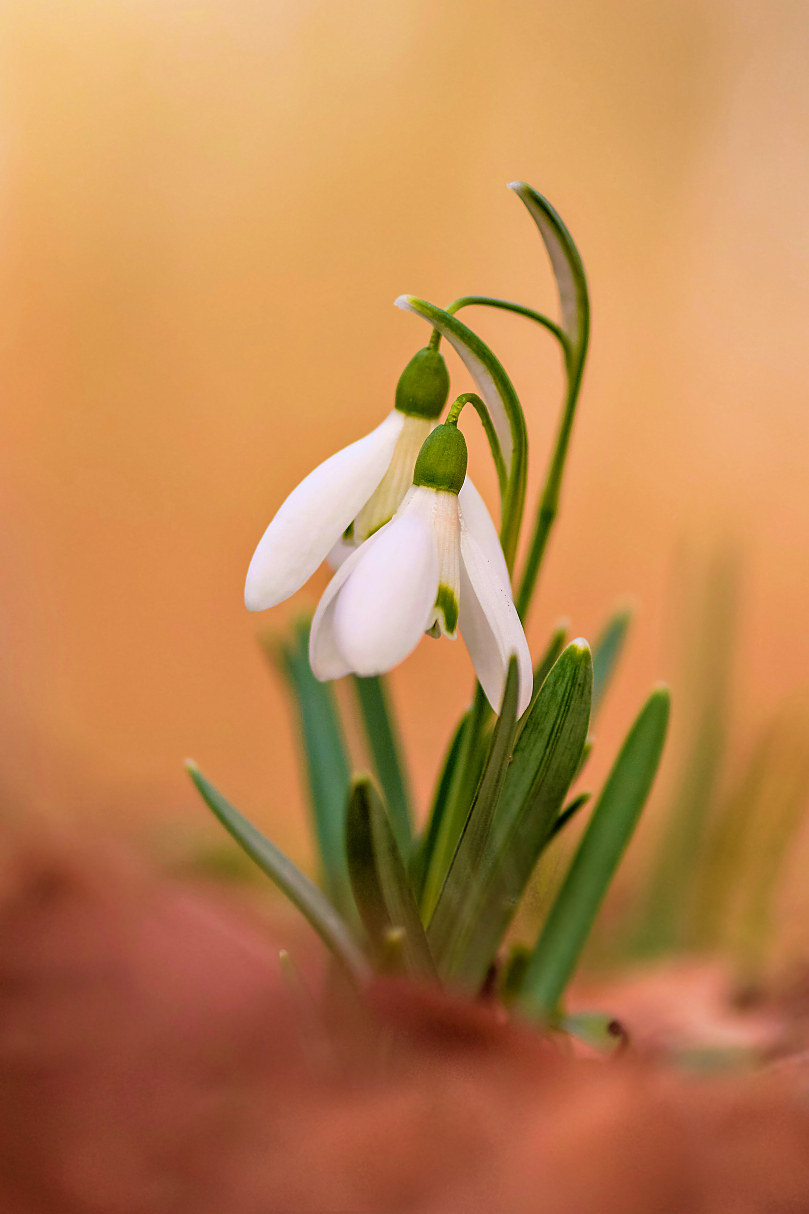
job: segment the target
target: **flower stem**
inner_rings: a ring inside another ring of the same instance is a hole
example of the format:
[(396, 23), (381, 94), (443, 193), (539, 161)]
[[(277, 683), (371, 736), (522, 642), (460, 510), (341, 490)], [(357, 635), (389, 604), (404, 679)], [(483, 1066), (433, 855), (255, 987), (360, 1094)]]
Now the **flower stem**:
[(446, 423), (448, 425), (457, 425), (460, 414), (466, 404), (472, 404), (476, 411), (483, 426), (490, 448), (497, 473), (501, 502), (505, 500), (508, 484), (508, 476), (503, 458), (499, 440), (493, 425), (489, 411), (481, 397), (477, 393), (468, 392), (458, 396), (451, 406)]
[(569, 348), (568, 339), (560, 326), (540, 312), (515, 302), (494, 297), (482, 296), (466, 296), (456, 300), (446, 309), (449, 314), (453, 315), (462, 308), (469, 306), (486, 306), (508, 311), (533, 320), (551, 332), (560, 344), (567, 359)]
[(517, 609), (521, 619), (525, 619), (530, 606), (550, 533), (558, 512), (561, 487), (584, 366), (584, 352), (575, 360), (568, 354), (566, 358), (568, 384), (566, 397), (553, 451), (538, 508), (536, 521), (516, 601)]

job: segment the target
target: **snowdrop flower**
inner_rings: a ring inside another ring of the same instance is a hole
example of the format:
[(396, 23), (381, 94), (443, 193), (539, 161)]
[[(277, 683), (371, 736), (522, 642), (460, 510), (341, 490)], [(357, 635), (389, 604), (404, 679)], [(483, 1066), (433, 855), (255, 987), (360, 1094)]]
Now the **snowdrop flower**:
[(393, 517), (411, 485), (415, 463), (424, 440), (436, 424), (449, 394), (449, 375), (441, 352), (427, 347), (419, 351), (407, 365), (397, 385), (394, 409), (374, 431), (332, 456), (307, 476), (284, 501), (258, 544), (248, 570), (245, 587), (245, 603), (249, 611), (265, 610), (285, 600), (304, 584), (333, 549), (335, 566), (348, 551), (344, 544), (359, 545)]
[(478, 678), (493, 709), (500, 708), (510, 656), (516, 653), (519, 673), (518, 715), (527, 709), (532, 693), (531, 659), (523, 629), (512, 598), (507, 568), (494, 525), (482, 499), (466, 476), (467, 455), (465, 441), (457, 426), (453, 407), (447, 424), (436, 427), (426, 440), (416, 461), (413, 484), (394, 517), (349, 555), (333, 577), (315, 613), (310, 634), (310, 666), (321, 682), (341, 677), (352, 671), (361, 676), (381, 675), (399, 663), (415, 648), (424, 632), (454, 639), (460, 629)]

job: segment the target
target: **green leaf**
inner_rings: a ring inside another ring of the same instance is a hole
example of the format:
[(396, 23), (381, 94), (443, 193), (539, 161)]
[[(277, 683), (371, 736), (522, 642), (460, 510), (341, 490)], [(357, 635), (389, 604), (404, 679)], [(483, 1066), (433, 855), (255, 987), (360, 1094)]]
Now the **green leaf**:
[(431, 918), (477, 790), (488, 750), (488, 741), (485, 735), (487, 722), (493, 713), (478, 682), (472, 704), (467, 714), (445, 807), (442, 813), (424, 880), (420, 901), (422, 919), (426, 924)]
[(452, 737), (445, 756), (425, 830), (416, 850), (411, 867), (411, 879), (416, 897), (421, 902), (426, 877), (440, 832), (442, 820), (447, 808), (459, 758), (462, 752), (463, 737), (471, 715), (470, 709), (462, 717)]
[(805, 703), (790, 696), (760, 737), (729, 795), (714, 810), (701, 864), (694, 875), (691, 905), (691, 929), (686, 939), (691, 947), (732, 956), (737, 973), (746, 983), (759, 984), (772, 953), (774, 923), (782, 889), (784, 868), (794, 854), (796, 835), (804, 828), (809, 787), (809, 714)]
[(685, 672), (680, 718), (687, 733), (673, 795), (664, 815), (665, 824), (650, 871), (645, 901), (634, 946), (636, 953), (652, 955), (674, 948), (682, 948), (697, 943), (689, 939), (689, 914), (695, 877), (701, 865), (722, 772), (730, 723), (733, 670), (740, 596), (740, 573), (735, 550), (717, 551), (711, 563), (696, 617), (689, 622), (694, 633), (687, 639)]
[[(574, 778), (575, 781), (582, 773), (591, 754), (594, 746), (594, 735), (588, 733)], [(592, 709), (591, 711), (591, 719), (592, 717)]]
[(273, 649), (268, 641), (264, 642), (268, 655), (280, 661), (298, 711), (300, 733), (306, 768), (310, 801), (324, 888), (343, 915), (350, 918), (354, 911), (345, 856), (345, 812), (350, 773), (343, 733), (332, 687), (315, 679), (310, 667), (308, 653), (309, 620), (301, 620), (296, 624), (293, 642)]
[[(497, 823), (498, 836), (505, 837), (528, 805), (542, 804), (548, 814), (546, 833), (550, 832), (561, 808), (566, 791), (575, 774), (587, 735), (591, 702), (592, 662), (589, 646), (583, 638), (578, 638), (567, 646), (544, 681), (536, 700), (528, 713), (518, 740), (498, 808)], [(553, 813), (543, 797), (548, 793), (547, 769), (550, 758), (561, 760), (561, 771), (554, 770), (560, 786), (562, 775), (567, 774), (567, 782), (558, 797), (551, 798)], [(566, 732), (564, 752), (558, 750), (559, 733), (563, 728)]]
[(593, 652), (593, 698), (592, 717), (594, 718), (600, 707), (624, 647), (628, 630), (632, 617), (631, 608), (625, 607), (614, 612), (597, 639)]
[(548, 838), (548, 843), (559, 834), (585, 805), (591, 800), (592, 795), (590, 791), (585, 791), (572, 799), (562, 810), (554, 823)]
[(468, 899), (474, 874), (478, 870), (491, 832), (496, 807), (514, 742), (519, 678), (516, 657), (510, 660), (502, 707), (493, 730), (480, 783), (452, 859), (435, 908), (428, 925), (428, 937), (431, 949), (441, 970), (445, 958), (451, 958), (459, 937), (463, 934), (469, 912)]
[(591, 695), (592, 671), (590, 652), (586, 642), (577, 639), (568, 646), (545, 681), (520, 734), (498, 800), (494, 823), (483, 855), (475, 871), (470, 873), (463, 920), (453, 932), (452, 955), (443, 959), (442, 972), (446, 979), (465, 989), (474, 991), (483, 982), (560, 810), (577, 765), (586, 734)]
[(192, 780), (206, 804), (235, 840), (306, 918), (353, 981), (363, 983), (370, 979), (372, 970), (349, 928), (326, 897), (279, 849), (244, 818), (202, 774), (196, 764), (189, 760), (186, 767)]
[(499, 996), (506, 1007), (512, 1004), (518, 993), (530, 956), (530, 949), (523, 944), (518, 942), (512, 945), (501, 967), (499, 983)]
[(353, 680), (360, 706), (362, 717), (376, 772), (390, 815), (391, 824), (402, 856), (409, 856), (412, 848), (412, 827), (411, 802), (405, 767), (402, 761), (399, 733), (390, 707), (385, 680), (380, 676), (363, 678), (354, 676)]
[(567, 619), (558, 622), (552, 633), (545, 651), (534, 669), (533, 682), (532, 702), (536, 697), (541, 687), (563, 650), (569, 625)]
[(527, 472), (528, 439), (523, 411), (513, 385), (498, 359), (484, 342), (456, 317), (432, 304), (409, 295), (402, 295), (395, 301), (396, 305), (420, 316), (452, 344), (471, 374), (488, 409), (508, 476), (507, 488), (501, 503), (501, 527), (500, 538), (508, 568), (512, 570), (524, 506)]
[(393, 952), (401, 958), (402, 968), (413, 978), (435, 978), (435, 967), (402, 859), (383, 803), (371, 779), (361, 775), (354, 778), (349, 798), (346, 826), (348, 864), (355, 900), (368, 935), (378, 968), (384, 969)]
[(575, 856), (535, 947), (525, 975), (519, 1001), (520, 1009), (528, 1015), (547, 1018), (553, 1014), (573, 972), (609, 885), (632, 835), (651, 788), (659, 763), (665, 739), (669, 714), (669, 693), (660, 687), (650, 697), (635, 722), (612, 769)]

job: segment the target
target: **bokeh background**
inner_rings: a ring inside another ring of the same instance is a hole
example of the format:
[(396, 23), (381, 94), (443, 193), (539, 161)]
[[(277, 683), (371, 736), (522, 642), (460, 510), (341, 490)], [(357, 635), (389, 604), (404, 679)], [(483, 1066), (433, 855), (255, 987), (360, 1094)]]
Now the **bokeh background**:
[[(734, 551), (741, 587), (730, 745), (741, 757), (768, 716), (809, 682), (809, 478), (809, 6), (802, 0), (437, 0), (7, 0), (2, 13), (2, 278), (0, 458), (0, 784), (8, 810), (137, 834), (155, 847), (183, 849), (215, 834), (181, 768), (191, 754), (226, 793), (298, 860), (307, 862), (306, 818), (285, 691), (256, 646), (257, 627), (279, 630), (326, 585), (324, 571), (292, 602), (259, 619), (242, 608), (243, 577), (254, 546), (279, 503), (310, 467), (382, 420), (404, 363), (428, 337), (421, 323), (391, 306), (402, 291), (442, 303), (469, 291), (500, 294), (553, 311), (554, 285), (534, 227), (505, 182), (522, 177), (552, 199), (578, 241), (590, 276), (594, 336), (562, 506), (528, 635), (536, 652), (559, 615), (591, 639), (618, 597), (631, 593), (639, 606), (635, 631), (602, 728), (598, 774), (653, 680), (679, 677), (677, 650), (691, 586), (716, 551)], [(470, 668), (462, 645), (427, 642), (391, 677), (422, 808), (448, 730), (470, 693)], [(562, 374), (551, 340), (518, 318), (468, 313), (508, 366), (528, 411), (534, 501), (559, 408)], [(471, 467), (493, 506), (494, 480), (476, 436)], [(453, 389), (470, 386), (453, 359)]]

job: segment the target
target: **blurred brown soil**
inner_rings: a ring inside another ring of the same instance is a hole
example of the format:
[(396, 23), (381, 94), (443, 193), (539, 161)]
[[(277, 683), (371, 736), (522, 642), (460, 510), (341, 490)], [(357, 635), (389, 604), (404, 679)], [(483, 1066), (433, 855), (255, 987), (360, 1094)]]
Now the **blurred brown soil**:
[[(663, 1059), (667, 1029), (653, 1028), (654, 1049), (643, 1047), (643, 1018), (654, 1021), (650, 991), (614, 1010), (638, 1021), (640, 1041), (616, 1060), (577, 1056), (489, 1008), (398, 983), (378, 983), (361, 1007), (334, 983), (323, 1001), (306, 1006), (282, 978), (273, 932), (225, 894), (156, 877), (116, 851), (6, 836), (0, 848), (0, 1211), (4, 1214), (355, 1214), (474, 1214), (486, 1211), (547, 1214), (720, 1214), (809, 1211), (809, 1068), (798, 1052), (755, 1070), (712, 1078), (688, 1076)], [(696, 1002), (694, 982), (682, 977), (665, 985), (661, 1004)], [(303, 931), (295, 950), (310, 981), (323, 966)], [(784, 1007), (755, 1010), (756, 1032), (767, 1034), (786, 1014)], [(728, 1012), (737, 1035), (743, 1011)]]

